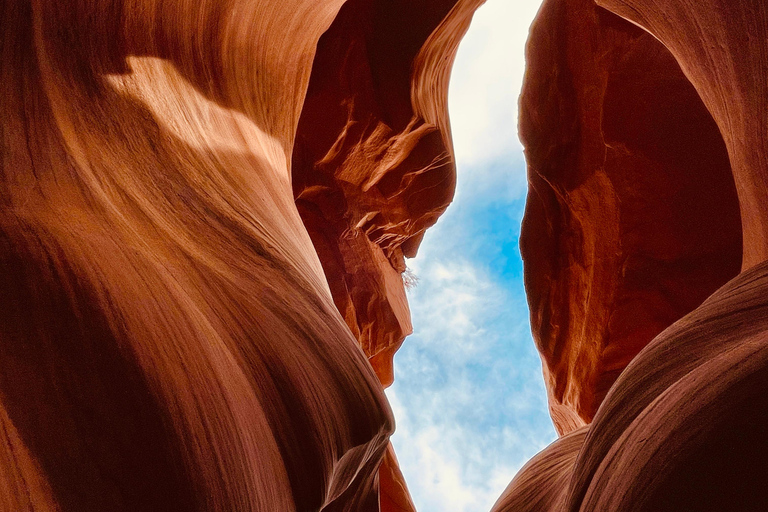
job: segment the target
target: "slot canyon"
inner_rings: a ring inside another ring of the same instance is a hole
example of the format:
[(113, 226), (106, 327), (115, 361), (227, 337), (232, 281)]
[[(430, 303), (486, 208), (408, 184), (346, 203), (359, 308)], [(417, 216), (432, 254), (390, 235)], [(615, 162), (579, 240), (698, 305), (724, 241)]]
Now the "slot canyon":
[[(0, 159), (0, 511), (417, 512), (391, 442), (396, 423), (384, 390), (394, 382), (393, 357), (413, 329), (403, 275), (427, 232), (451, 204), (458, 181), (447, 99), (452, 63), (480, 0), (0, 0), (1, 38)], [(768, 184), (768, 5), (760, 0), (545, 0), (530, 30), (517, 124), (525, 151), (528, 190), (520, 240), (533, 340), (541, 358), (550, 416), (560, 437), (520, 469), (491, 512), (768, 511)]]

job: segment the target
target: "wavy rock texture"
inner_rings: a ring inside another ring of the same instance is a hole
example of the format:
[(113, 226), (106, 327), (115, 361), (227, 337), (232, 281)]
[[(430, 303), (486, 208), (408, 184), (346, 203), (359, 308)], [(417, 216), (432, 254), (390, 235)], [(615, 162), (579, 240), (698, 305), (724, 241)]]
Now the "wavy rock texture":
[(765, 85), (768, 72), (768, 12), (764, 2), (757, 0), (739, 0), (671, 1), (597, 0), (599, 4), (647, 30), (661, 41), (675, 57), (696, 89), (720, 128), (730, 157), (739, 198), (744, 238), (743, 268), (747, 269), (768, 259), (768, 162), (766, 152), (768, 145), (767, 119), (768, 95)]
[(528, 46), (528, 68), (521, 100), (520, 130), (528, 161), (530, 190), (522, 229), (521, 248), (534, 338), (542, 355), (551, 411), (557, 430), (562, 434), (590, 422), (611, 385), (633, 357), (659, 332), (690, 311), (740, 270), (742, 242), (738, 200), (726, 149), (716, 123), (670, 53), (651, 35), (586, 0), (547, 0), (533, 26)]
[(60, 2), (4, 0), (0, 2), (2, 155), (0, 321), (0, 510), (379, 511), (414, 510), (388, 440), (394, 425), (381, 383), (391, 382), (391, 356), (411, 328), (402, 286), (403, 255), (414, 255), (423, 232), (446, 207), (453, 193), (454, 175), (445, 100), (452, 56), (478, 1), (362, 2), (284, 0), (193, 2), (64, 0)]
[(768, 380), (768, 261), (740, 274), (705, 301), (701, 306), (660, 334), (640, 352), (616, 381), (591, 425), (563, 437), (535, 458), (511, 484), (493, 512), (525, 510), (516, 504), (539, 499), (539, 511), (723, 511), (756, 511), (768, 508), (768, 496), (763, 485), (768, 466), (768, 399), (765, 392)]
[(766, 510), (768, 499), (762, 480), (768, 469), (768, 445), (764, 442), (768, 429), (768, 404), (765, 394), (768, 372), (768, 264), (764, 263), (740, 275), (715, 293), (700, 307), (662, 333), (629, 365), (607, 397), (592, 425), (576, 465), (569, 493), (568, 509), (605, 510)]
[[(0, 511), (141, 510), (414, 512), (389, 436), (395, 426), (382, 388), (392, 382), (392, 356), (412, 328), (401, 275), (427, 229), (448, 206), (456, 183), (446, 105), (447, 78), (457, 46), (480, 0), (378, 0), (165, 2), (148, 0), (0, 0), (2, 185), (0, 189)], [(606, 11), (586, 0), (547, 0), (532, 30), (520, 121), (531, 175), (522, 243), (534, 335), (542, 354), (552, 415), (563, 437), (527, 464), (493, 509), (571, 511), (766, 510), (763, 476), (768, 472), (768, 275), (765, 71), (768, 67), (768, 9), (759, 1), (598, 0)]]
[(551, 510), (562, 510), (567, 496), (567, 492), (575, 461), (584, 442), (589, 427), (584, 426), (569, 433), (559, 438), (529, 461), (518, 473), (494, 506), (491, 512), (537, 512)]
[[(429, 0), (410, 2), (351, 0), (345, 3), (331, 26), (320, 39), (294, 145), (292, 165), (293, 189), (297, 206), (322, 264), (336, 305), (364, 351), (385, 388), (394, 381), (393, 356), (412, 329), (402, 273), (406, 270), (404, 256), (414, 257), (426, 229), (444, 212), (454, 195), (455, 171), (447, 109), (447, 91), (449, 74), (458, 44), (468, 27), (472, 14), (483, 1)], [(383, 460), (380, 475), (382, 512), (415, 511), (391, 444)]]
[(320, 39), (293, 152), (293, 187), (299, 210), (320, 257), (335, 302), (386, 387), (393, 381), (392, 357), (412, 328), (401, 274), (406, 270), (404, 257), (414, 257), (425, 230), (434, 223), (453, 198), (455, 173), (446, 102), (449, 71), (459, 42), (481, 0), (442, 0), (396, 1), (349, 0), (342, 8), (330, 28)]
[[(404, 257), (414, 257), (426, 229), (435, 222), (451, 201), (456, 181), (446, 102), (449, 73), (459, 41), (467, 29), (473, 12), (483, 1), (423, 0), (417, 2), (350, 0), (345, 3), (332, 24), (319, 41), (307, 93), (297, 131), (292, 160), (292, 183), (297, 207), (321, 261), (335, 303), (385, 387), (394, 381), (393, 356), (412, 329), (402, 274), (406, 269)], [(380, 472), (382, 512), (415, 511), (390, 444)]]

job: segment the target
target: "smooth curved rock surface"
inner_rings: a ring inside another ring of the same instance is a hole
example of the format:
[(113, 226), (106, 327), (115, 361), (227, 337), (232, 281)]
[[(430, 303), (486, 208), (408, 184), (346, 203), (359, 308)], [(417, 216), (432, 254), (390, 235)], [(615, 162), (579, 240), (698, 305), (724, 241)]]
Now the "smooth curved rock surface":
[(493, 507), (491, 512), (535, 512), (563, 510), (574, 465), (587, 433), (588, 427), (583, 426), (559, 438), (531, 459), (518, 473)]
[(414, 510), (388, 439), (394, 425), (381, 383), (391, 381), (391, 357), (411, 327), (402, 287), (403, 255), (414, 255), (423, 234), (450, 202), (455, 181), (445, 99), (453, 53), (479, 1), (428, 1), (409, 3), (282, 0), (178, 2), (142, 0), (45, 2), (0, 1), (2, 152), (0, 234), (0, 511), (149, 510), (386, 512)]
[(543, 360), (551, 413), (558, 431), (563, 434), (590, 422), (614, 381), (636, 354), (661, 331), (690, 311), (740, 270), (742, 243), (739, 204), (725, 146), (716, 123), (671, 54), (656, 39), (639, 28), (585, 0), (546, 0), (532, 28), (527, 51), (528, 66), (521, 100), (520, 131), (527, 157), (530, 189), (522, 229), (521, 244), (533, 334)]
[(380, 512), (415, 512), (416, 508), (411, 498), (404, 478), (399, 468), (398, 461), (391, 443), (387, 447), (379, 472), (380, 494)]
[(597, 3), (647, 30), (662, 42), (675, 57), (719, 126), (729, 153), (739, 198), (744, 239), (743, 269), (747, 269), (768, 259), (768, 134), (766, 127), (768, 119), (768, 93), (765, 88), (768, 77), (768, 10), (762, 0), (685, 0), (679, 1), (649, 0), (597, 0)]
[(644, 348), (616, 381), (591, 424), (560, 439), (531, 461), (511, 483), (494, 511), (527, 510), (521, 503), (538, 503), (537, 511), (706, 511), (756, 511), (768, 508), (764, 479), (768, 466), (768, 399), (764, 391), (768, 385), (768, 261), (740, 274), (707, 299), (700, 307), (671, 326)]
[[(1, 4), (0, 153), (0, 511), (181, 510), (235, 511), (415, 512), (388, 438), (395, 425), (382, 388), (392, 382), (392, 357), (411, 327), (401, 274), (424, 234), (452, 200), (455, 175), (445, 102), (450, 65), (479, 0), (376, 0), (166, 2), (147, 0), (2, 0)], [(767, 510), (764, 476), (768, 473), (768, 228), (765, 127), (768, 9), (758, 0), (597, 0), (547, 0), (532, 30), (520, 123), (529, 165), (530, 195), (521, 239), (534, 335), (542, 355), (553, 418), (563, 437), (531, 461), (511, 483), (493, 510), (584, 511)]]
[[(597, 0), (612, 13), (575, 0), (547, 1), (535, 24), (529, 44), (529, 69), (520, 118), (529, 160), (530, 190), (523, 245), (534, 332), (543, 357), (553, 416), (560, 432), (573, 431), (544, 451), (519, 473), (497, 505), (497, 510), (525, 510), (531, 502), (540, 511), (756, 511), (768, 509), (764, 478), (768, 471), (768, 298), (768, 254), (766, 250), (765, 79), (768, 68), (768, 7), (756, 1)], [(584, 434), (581, 448), (563, 449), (576, 433)], [(690, 312), (666, 328), (664, 323), (687, 308)], [(711, 286), (725, 279), (724, 285), (701, 302)], [(639, 257), (647, 260), (640, 268), (626, 263)], [(658, 273), (662, 261), (669, 272)]]
[[(417, 2), (348, 0), (342, 7), (329, 29), (320, 37), (292, 154), (292, 184), (298, 210), (317, 252), (336, 305), (385, 388), (394, 381), (393, 356), (412, 329), (402, 274), (406, 269), (404, 257), (414, 257), (426, 229), (432, 225), (452, 201), (455, 184), (455, 171), (447, 108), (448, 79), (458, 43), (468, 28), (473, 12), (484, 0), (422, 0)], [(380, 475), (382, 512), (415, 511), (391, 444), (383, 460)]]
[(768, 469), (768, 401), (765, 391), (768, 380), (768, 263), (762, 263), (737, 277), (715, 293), (697, 309), (663, 332), (636, 357), (617, 381), (596, 416), (576, 464), (566, 510), (670, 511), (675, 510), (766, 510), (768, 498), (763, 482)]

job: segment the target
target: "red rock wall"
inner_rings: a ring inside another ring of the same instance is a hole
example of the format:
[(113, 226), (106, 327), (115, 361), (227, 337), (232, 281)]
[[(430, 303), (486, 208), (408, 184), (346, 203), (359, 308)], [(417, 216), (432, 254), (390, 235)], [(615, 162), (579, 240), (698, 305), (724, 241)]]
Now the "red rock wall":
[[(424, 234), (451, 201), (455, 179), (446, 105), (447, 82), (455, 50), (480, 0), (155, 2), (151, 0), (0, 0), (1, 159), (0, 222), (0, 510), (415, 511), (388, 438), (395, 426), (382, 388), (392, 382), (392, 356), (411, 329), (401, 274)], [(511, 484), (493, 510), (765, 510), (766, 460), (767, 276), (765, 82), (768, 9), (755, 0), (686, 2), (599, 0), (611, 13), (585, 0), (547, 0), (532, 30), (520, 125), (529, 164), (530, 194), (521, 237), (534, 336), (542, 355), (553, 418), (564, 437), (534, 459)]]
[(492, 508), (492, 512), (535, 512), (563, 510), (571, 477), (577, 457), (584, 443), (589, 428), (585, 425), (559, 438), (529, 461), (518, 473)]
[[(418, 2), (348, 0), (319, 42), (297, 132), (292, 159), (292, 183), (297, 207), (321, 261), (335, 303), (385, 388), (394, 381), (393, 356), (412, 329), (402, 274), (406, 269), (404, 257), (414, 257), (426, 229), (436, 221), (452, 200), (455, 184), (455, 171), (447, 108), (448, 77), (457, 46), (481, 0), (422, 0)], [(391, 444), (380, 470), (381, 512), (415, 511)]]
[[(765, 391), (768, 379), (768, 265), (765, 261), (734, 278), (693, 311), (656, 337), (628, 366), (614, 384), (585, 433), (582, 429), (566, 436), (537, 456), (513, 481), (493, 512), (529, 510), (515, 506), (523, 501), (543, 504), (537, 511), (724, 511), (755, 511), (768, 509), (768, 499), (763, 480), (768, 468), (768, 405)], [(575, 435), (583, 436), (583, 446), (576, 446)]]
[(251, 1), (185, 2), (66, 0), (60, 2), (1, 0), (0, 4), (2, 149), (0, 231), (0, 426), (0, 510), (158, 510), (412, 512), (414, 508), (388, 438), (394, 424), (381, 386), (392, 382), (392, 356), (411, 329), (401, 275), (405, 256), (414, 256), (426, 228), (433, 224), (452, 199), (455, 177), (446, 105), (448, 78), (455, 50), (480, 0), (364, 1)]
[(520, 130), (528, 162), (530, 187), (521, 241), (533, 334), (542, 355), (552, 417), (560, 434), (590, 422), (614, 380), (639, 351), (662, 330), (699, 305), (712, 292), (738, 273), (741, 261), (741, 232), (739, 205), (727, 153), (717, 125), (671, 54), (651, 35), (586, 0), (547, 0), (532, 28), (528, 49), (528, 69), (521, 99)]
[(234, 3), (2, 2), (2, 202), (2, 284), (0, 382), (4, 439), (0, 469), (0, 510), (26, 510), (378, 510), (377, 469), (394, 424), (380, 384), (334, 306), (315, 252), (293, 203), (288, 161), (317, 42), (342, 2)]
[[(534, 332), (543, 355), (554, 419), (561, 432), (572, 431), (539, 454), (515, 478), (493, 511), (755, 511), (768, 509), (764, 478), (768, 470), (768, 405), (765, 391), (768, 384), (768, 259), (766, 248), (765, 82), (768, 50), (768, 6), (758, 1), (669, 2), (662, 0), (597, 0), (607, 10), (570, 0), (547, 2), (534, 25), (529, 46), (529, 66), (521, 119), (529, 159), (531, 188), (523, 245)], [(631, 266), (614, 263), (639, 256), (652, 259), (630, 280)], [(647, 315), (654, 307), (668, 316), (693, 309), (665, 329), (664, 315)], [(673, 255), (666, 275), (656, 271), (660, 254)], [(719, 281), (727, 281), (699, 305), (695, 302)], [(636, 234), (627, 238), (624, 223), (626, 209)], [(633, 326), (628, 338), (611, 327), (615, 324)], [(596, 195), (613, 197), (595, 213)], [(598, 331), (600, 344), (583, 334)], [(624, 370), (617, 377), (601, 369)]]
[(298, 209), (317, 250), (337, 306), (371, 361), (385, 387), (393, 380), (392, 357), (412, 328), (401, 273), (406, 269), (404, 257), (414, 257), (426, 229), (433, 224), (452, 200), (455, 184), (455, 172), (447, 109), (448, 78), (457, 46), (481, 0), (450, 0), (392, 1), (350, 0), (344, 5), (328, 31), (320, 39), (293, 152), (293, 187)]
[(764, 2), (756, 0), (655, 1), (598, 0), (597, 3), (647, 30), (661, 41), (676, 58), (712, 115), (722, 133), (730, 158), (739, 198), (744, 239), (743, 269), (747, 269), (768, 259), (768, 166), (765, 149), (768, 145), (768, 133), (765, 128), (768, 97), (765, 86), (768, 69), (768, 47), (765, 42), (768, 31), (768, 15)]

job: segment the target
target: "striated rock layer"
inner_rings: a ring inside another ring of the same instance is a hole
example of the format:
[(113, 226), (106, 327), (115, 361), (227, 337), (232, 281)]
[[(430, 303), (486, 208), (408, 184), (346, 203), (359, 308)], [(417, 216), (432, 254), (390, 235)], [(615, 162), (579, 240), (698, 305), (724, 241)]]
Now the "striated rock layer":
[(517, 476), (493, 510), (497, 512), (529, 510), (515, 506), (521, 499), (538, 500), (544, 506), (534, 509), (542, 511), (722, 511), (756, 511), (768, 508), (768, 496), (763, 485), (768, 466), (768, 402), (765, 391), (768, 381), (768, 262), (764, 262), (737, 276), (706, 300), (701, 306), (664, 331), (639, 353), (617, 380), (591, 424), (562, 438), (539, 455)]
[[(0, 165), (0, 511), (141, 510), (415, 512), (389, 439), (395, 424), (382, 389), (393, 381), (392, 356), (412, 328), (402, 278), (405, 262), (453, 197), (455, 174), (446, 106), (447, 81), (457, 45), (481, 0), (276, 0), (177, 2), (146, 0), (0, 0), (0, 84)], [(525, 466), (494, 507), (494, 511), (575, 511), (766, 510), (768, 416), (768, 201), (765, 127), (768, 8), (756, 0), (597, 0), (547, 0), (532, 28), (520, 124), (528, 158), (530, 190), (521, 240), (534, 337), (542, 356), (553, 421), (563, 436)]]
[(534, 457), (521, 469), (493, 507), (493, 512), (534, 512), (563, 510), (574, 465), (587, 433), (589, 427), (585, 426), (566, 434), (558, 439)]
[[(292, 154), (292, 184), (298, 210), (316, 249), (336, 305), (385, 388), (394, 381), (393, 356), (412, 329), (402, 274), (406, 269), (404, 257), (414, 257), (426, 229), (444, 212), (454, 195), (455, 171), (447, 108), (448, 79), (457, 46), (481, 0), (428, 0), (402, 2), (361, 0), (347, 0), (331, 25), (319, 40)], [(415, 511), (391, 444), (380, 467), (381, 512)]]
[(647, 30), (662, 42), (675, 57), (708, 108), (721, 131), (729, 154), (739, 198), (744, 239), (743, 269), (747, 269), (768, 259), (768, 162), (766, 153), (768, 134), (766, 130), (768, 95), (766, 84), (768, 77), (768, 10), (762, 0), (735, 0), (673, 1), (599, 0), (597, 3)]
[(413, 257), (424, 234), (451, 202), (455, 186), (455, 173), (446, 102), (449, 73), (457, 46), (481, 0), (438, 0), (398, 1), (348, 0), (319, 42), (293, 150), (293, 188), (300, 214), (316, 248), (336, 304), (386, 387), (393, 381), (392, 356), (412, 328), (401, 274), (406, 270), (404, 257)]
[(415, 2), (275, 0), (179, 2), (143, 0), (0, 0), (1, 149), (0, 236), (0, 511), (88, 510), (333, 511), (413, 511), (413, 507), (388, 439), (394, 424), (381, 386), (392, 381), (391, 357), (411, 327), (401, 276), (404, 255), (414, 255), (424, 231), (450, 203), (455, 180), (445, 104), (448, 74), (455, 49), (479, 0)]

